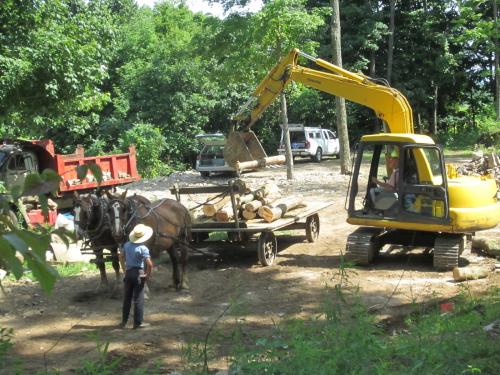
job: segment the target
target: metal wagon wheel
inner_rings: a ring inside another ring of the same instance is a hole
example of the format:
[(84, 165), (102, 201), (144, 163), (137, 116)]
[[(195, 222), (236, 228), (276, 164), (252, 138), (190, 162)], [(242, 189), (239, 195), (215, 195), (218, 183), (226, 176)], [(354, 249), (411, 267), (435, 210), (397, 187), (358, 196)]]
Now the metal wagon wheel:
[(277, 241), (275, 235), (271, 232), (264, 232), (259, 236), (258, 245), (258, 256), (260, 263), (264, 266), (271, 266), (274, 262), (277, 252)]
[(306, 223), (306, 235), (307, 241), (311, 243), (316, 241), (318, 239), (320, 230), (320, 226), (319, 215), (315, 214), (308, 217), (307, 216)]

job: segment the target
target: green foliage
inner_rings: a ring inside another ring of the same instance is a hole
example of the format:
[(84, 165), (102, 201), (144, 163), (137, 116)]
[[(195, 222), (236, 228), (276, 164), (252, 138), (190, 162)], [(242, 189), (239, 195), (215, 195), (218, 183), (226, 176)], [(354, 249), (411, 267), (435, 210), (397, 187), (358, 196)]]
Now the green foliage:
[(12, 341), (13, 335), (13, 329), (11, 328), (8, 329), (3, 327), (0, 327), (0, 361), (3, 362), (5, 358), (5, 356), (12, 347), (13, 345)]
[(125, 133), (120, 141), (120, 145), (124, 150), (133, 144), (136, 146), (137, 156), (137, 164), (140, 174), (144, 177), (155, 177), (167, 174), (174, 169), (166, 163), (161, 161), (160, 158), (165, 150), (166, 146), (165, 140), (159, 129), (150, 124), (144, 123), (139, 123)]
[[(291, 48), (297, 47), (306, 52), (331, 61), (330, 2), (325, 0), (285, 0), (265, 1), (262, 9), (255, 14), (231, 12), (223, 19), (192, 13), (182, 1), (159, 1), (153, 8), (137, 7), (133, 0), (7, 0), (0, 3), (0, 133), (3, 137), (54, 138), (58, 151), (71, 151), (76, 143), (83, 144), (92, 156), (115, 150), (119, 139), (136, 124), (147, 123), (158, 129), (164, 139), (165, 146), (158, 158), (145, 159), (140, 168), (144, 176), (154, 176), (180, 169), (193, 162), (196, 146), (194, 137), (197, 133), (229, 130), (231, 117), (269, 70)], [(494, 78), (491, 69), (497, 36), (493, 21), (491, 0), (428, 0), (424, 2), (396, 1), (394, 65), (391, 84), (407, 96), (425, 133), (433, 121), (435, 88), (438, 88), (437, 109), (439, 135), (447, 145), (470, 147), (475, 143), (494, 141), (496, 124), (485, 115), (494, 99)], [(342, 29), (343, 63), (349, 69), (380, 77), (386, 77), (389, 1), (341, 0), (340, 7)], [(296, 85), (287, 87), (289, 121), (334, 128), (334, 97)], [(357, 105), (348, 105), (349, 134), (352, 141), (357, 141), (361, 135), (378, 131), (380, 127), (371, 111)], [(273, 105), (254, 127), (268, 153), (274, 155), (279, 134), (279, 105)], [(229, 10), (248, 4), (248, 0), (215, 0)], [(483, 138), (484, 124), (489, 129)]]
[(416, 306), (415, 311), (406, 318), (406, 329), (385, 335), (379, 324), (375, 323), (374, 318), (359, 301), (354, 303), (351, 297), (339, 312), (337, 305), (331, 303), (335, 297), (327, 296), (323, 314), (316, 319), (306, 320), (288, 320), (281, 323), (268, 336), (250, 338), (246, 335), (241, 337), (235, 349), (231, 367), (245, 374), (404, 374), (464, 374), (473, 373), (494, 374), (500, 372), (500, 365), (496, 359), (500, 353), (495, 341), (483, 329), (484, 325), (497, 319), (500, 313), (500, 290), (494, 287), (485, 298), (475, 299), (465, 295), (455, 301), (455, 308), (452, 313), (442, 314), (437, 304), (429, 311)]
[(77, 369), (76, 373), (82, 375), (110, 375), (115, 374), (122, 359), (121, 357), (112, 358), (109, 354), (109, 342), (102, 342), (97, 334), (94, 334), (94, 339), (96, 343), (96, 347), (98, 355), (98, 360), (93, 360), (85, 359), (81, 368)]

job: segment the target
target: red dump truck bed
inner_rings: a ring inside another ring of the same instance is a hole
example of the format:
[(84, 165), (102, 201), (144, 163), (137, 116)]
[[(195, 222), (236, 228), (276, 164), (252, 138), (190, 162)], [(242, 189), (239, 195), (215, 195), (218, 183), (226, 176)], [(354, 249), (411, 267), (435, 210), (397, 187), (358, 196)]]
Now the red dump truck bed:
[(85, 156), (83, 146), (77, 146), (74, 154), (56, 154), (52, 140), (42, 140), (40, 141), (31, 141), (31, 143), (44, 149), (45, 153), (39, 153), (40, 171), (46, 168), (53, 168), (61, 177), (59, 192), (62, 195), (67, 192), (79, 191), (79, 192), (95, 188), (99, 185), (91, 172), (82, 180), (78, 179), (76, 169), (78, 166), (86, 164), (95, 164), (100, 167), (103, 175), (103, 179), (100, 185), (102, 187), (107, 187), (120, 185), (139, 180), (140, 177), (137, 171), (136, 162), (136, 152), (134, 146), (129, 147), (129, 152), (127, 153), (99, 156)]

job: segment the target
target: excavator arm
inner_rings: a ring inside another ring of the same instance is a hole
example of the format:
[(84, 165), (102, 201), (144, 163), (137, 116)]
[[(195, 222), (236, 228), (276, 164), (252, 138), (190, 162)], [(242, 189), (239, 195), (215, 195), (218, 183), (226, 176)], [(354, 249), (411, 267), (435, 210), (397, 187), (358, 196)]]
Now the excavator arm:
[[(390, 133), (414, 133), (413, 126), (412, 110), (406, 98), (397, 90), (388, 86), (377, 83), (372, 79), (359, 73), (353, 73), (321, 59), (313, 57), (294, 48), (271, 70), (258, 86), (247, 103), (243, 106), (233, 118), (240, 123), (239, 131), (247, 131), (259, 119), (262, 114), (291, 81), (299, 82), (309, 87), (338, 96), (373, 109), (378, 117), (385, 122)], [(317, 70), (300, 66), (297, 62), (300, 55), (310, 60), (327, 71)]]

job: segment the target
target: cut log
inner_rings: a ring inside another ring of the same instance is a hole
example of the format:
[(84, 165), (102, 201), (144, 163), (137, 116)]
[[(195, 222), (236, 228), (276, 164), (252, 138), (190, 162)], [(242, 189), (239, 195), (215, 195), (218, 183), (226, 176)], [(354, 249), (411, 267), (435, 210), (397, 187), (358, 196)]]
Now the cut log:
[(467, 267), (463, 268), (455, 267), (453, 270), (453, 277), (455, 281), (459, 281), (474, 280), (487, 277), (490, 270), (486, 268), (474, 267)]
[(262, 206), (258, 211), (258, 215), (262, 218), (267, 222), (272, 222), (284, 216), (288, 211), (292, 209), (300, 206), (304, 206), (302, 196), (291, 196), (279, 200), (273, 203), (273, 206)]
[(256, 218), (257, 214), (257, 212), (253, 211), (242, 210), (241, 214), (242, 216), (245, 220), (251, 220)]
[(261, 200), (254, 200), (250, 202), (245, 204), (244, 206), (244, 210), (254, 212), (258, 210), (263, 204)]
[(246, 194), (239, 197), (239, 202), (240, 206), (244, 206), (247, 203), (251, 201), (255, 200), (255, 197), (253, 193), (252, 192), (247, 194)]
[(216, 198), (215, 197), (214, 202), (207, 203), (203, 205), (203, 212), (205, 216), (212, 217), (216, 215), (217, 211), (223, 207), (229, 202), (230, 202), (230, 196), (226, 196), (221, 199), (220, 198)]
[(233, 210), (231, 202), (230, 202), (225, 205), (225, 206), (218, 210), (216, 214), (215, 213), (215, 218), (217, 222), (227, 222), (231, 219), (233, 218), (234, 214), (233, 215)]
[(260, 199), (265, 197), (269, 195), (274, 195), (279, 194), (279, 188), (275, 183), (269, 182), (265, 184), (265, 185), (253, 192), (255, 199)]
[(235, 165), (235, 169), (238, 170), (258, 168), (262, 168), (271, 165), (284, 164), (286, 160), (285, 155), (277, 155), (275, 156), (265, 157), (260, 159), (249, 161), (241, 162), (237, 161)]

